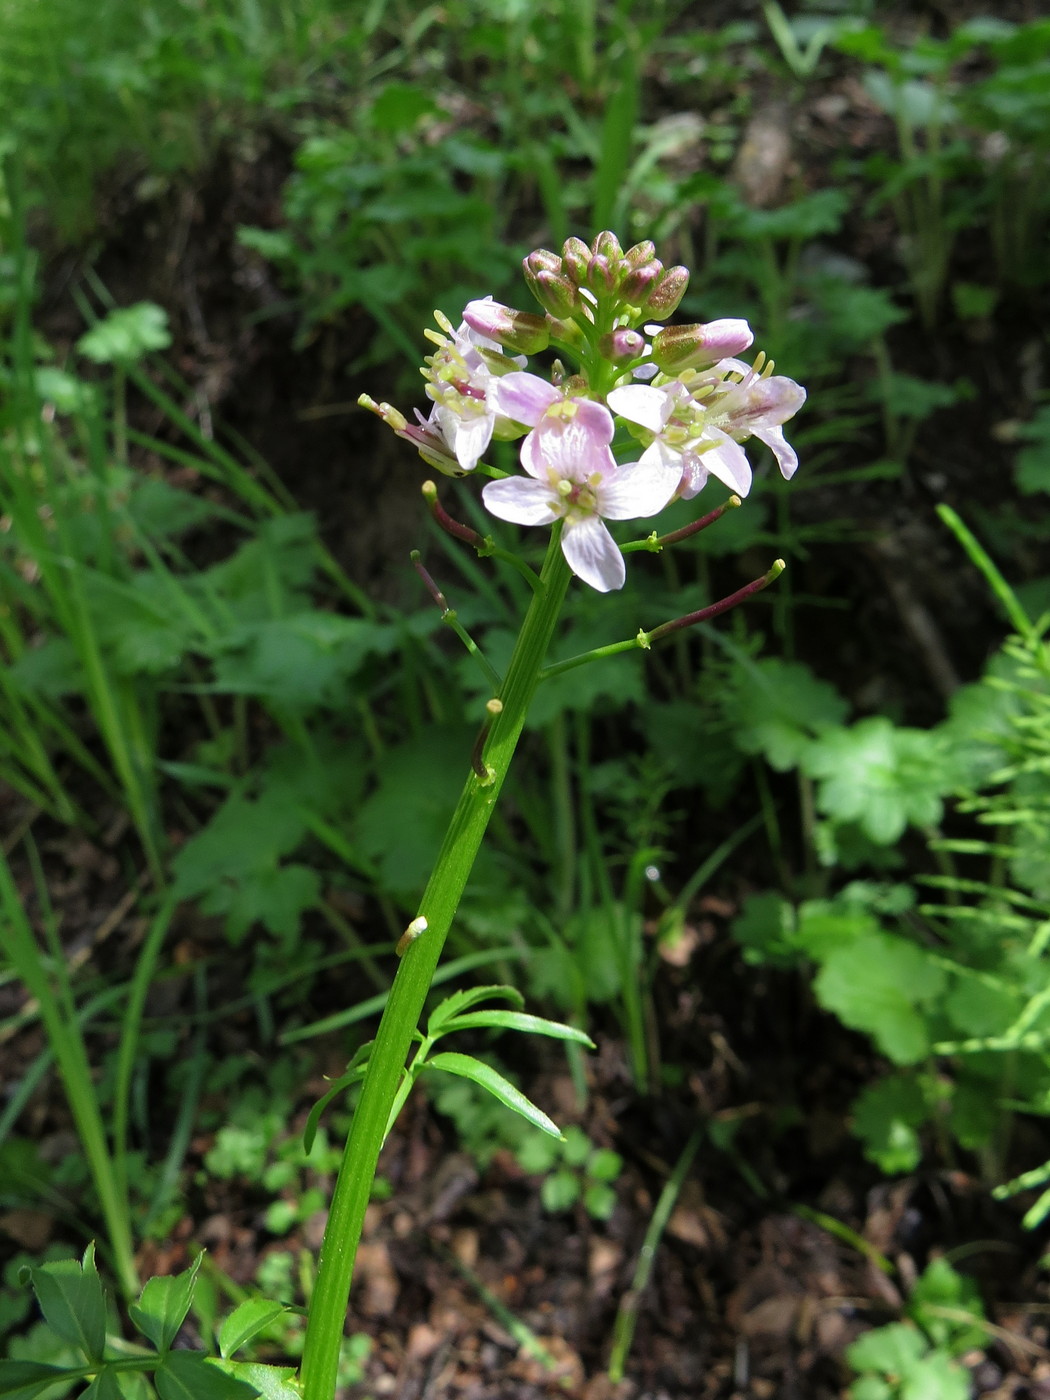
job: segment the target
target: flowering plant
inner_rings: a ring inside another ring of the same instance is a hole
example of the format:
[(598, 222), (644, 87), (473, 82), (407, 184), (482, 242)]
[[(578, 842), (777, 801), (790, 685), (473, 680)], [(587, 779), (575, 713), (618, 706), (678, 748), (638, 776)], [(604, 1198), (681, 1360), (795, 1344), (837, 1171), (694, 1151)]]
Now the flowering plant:
[[(458, 1027), (483, 1025), (525, 1030), (590, 1044), (582, 1031), (523, 1014), (513, 988), (474, 988), (451, 997), (417, 1030), (438, 960), (539, 683), (559, 669), (653, 642), (675, 629), (718, 615), (768, 585), (784, 567), (782, 561), (726, 599), (546, 670), (545, 658), (572, 575), (602, 593), (624, 586), (626, 551), (658, 550), (713, 523), (749, 491), (753, 476), (741, 444), (753, 437), (770, 447), (786, 479), (798, 462), (781, 427), (801, 407), (806, 393), (759, 354), (750, 368), (738, 358), (753, 342), (750, 327), (741, 319), (663, 327), (682, 301), (689, 279), (685, 267), (664, 268), (649, 241), (623, 251), (614, 234), (603, 231), (591, 245), (570, 237), (559, 255), (540, 248), (524, 259), (525, 276), (542, 312), (519, 311), (486, 298), (469, 303), (458, 328), (438, 313), (439, 330), (426, 333), (436, 348), (422, 367), (431, 414), (412, 423), (397, 409), (363, 395), (360, 403), (378, 414), (432, 466), (448, 476), (487, 476), (480, 495), (491, 515), (520, 525), (553, 527), (539, 575), (523, 561), (447, 514), (431, 481), (422, 489), (439, 524), (482, 554), (505, 559), (529, 577), (533, 595), (504, 677), (481, 659), (493, 689), (460, 798), (417, 912), (396, 948), (400, 963), (376, 1037), (363, 1052), (363, 1081), (329, 1214), (308, 1321), (301, 1375), (303, 1400), (332, 1400), (354, 1260), (381, 1146), (414, 1080), (425, 1065), (474, 1079), (545, 1131), (558, 1135), (557, 1126), (490, 1067), (459, 1053), (431, 1053), (439, 1037)], [(619, 546), (604, 522), (652, 518), (675, 498), (693, 498), (712, 476), (735, 492), (728, 500), (679, 530)], [(482, 461), (493, 439), (520, 440), (520, 474), (508, 474)], [(480, 653), (415, 555), (416, 567), (445, 616), (473, 653)], [(529, 371), (527, 356), (553, 355), (548, 377)], [(466, 1010), (493, 998), (516, 1009)], [(362, 1075), (358, 1059), (332, 1093)]]

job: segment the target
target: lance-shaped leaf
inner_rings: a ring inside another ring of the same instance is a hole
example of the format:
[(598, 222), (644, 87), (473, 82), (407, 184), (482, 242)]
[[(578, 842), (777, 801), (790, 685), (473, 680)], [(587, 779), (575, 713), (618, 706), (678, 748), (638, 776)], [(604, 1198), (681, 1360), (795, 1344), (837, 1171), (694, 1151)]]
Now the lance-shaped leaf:
[(439, 1069), (476, 1082), (506, 1106), (540, 1129), (554, 1137), (561, 1139), (562, 1135), (556, 1124), (504, 1077), (490, 1066), (471, 1056), (453, 1052), (442, 1052), (428, 1059), (426, 1067)]
[(429, 1038), (435, 1039), (447, 1033), (451, 1023), (462, 1013), (481, 1002), (488, 1000), (501, 1000), (509, 1002), (520, 1009), (525, 1005), (524, 998), (518, 990), (508, 985), (495, 984), (461, 989), (447, 997), (437, 1006), (428, 1019), (427, 1034)]
[(442, 1033), (475, 1028), (492, 1028), (516, 1030), (580, 1044), (592, 1049), (596, 1046), (586, 1033), (579, 1028), (521, 1012), (492, 1009), (472, 1012), (456, 1017), (444, 1026)]

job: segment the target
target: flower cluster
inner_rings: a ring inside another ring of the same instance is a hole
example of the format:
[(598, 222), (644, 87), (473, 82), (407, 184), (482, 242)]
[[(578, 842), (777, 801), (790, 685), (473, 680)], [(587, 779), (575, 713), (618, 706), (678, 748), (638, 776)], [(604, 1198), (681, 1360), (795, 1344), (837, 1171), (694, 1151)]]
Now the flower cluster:
[[(437, 348), (422, 368), (432, 412), (413, 425), (389, 405), (360, 399), (416, 447), (427, 462), (448, 474), (461, 475), (477, 469), (493, 438), (521, 439), (520, 460), (525, 476), (498, 476), (481, 490), (485, 506), (497, 517), (523, 525), (562, 523), (561, 547), (573, 573), (600, 592), (622, 587), (625, 577), (624, 557), (603, 522), (654, 516), (675, 498), (692, 499), (712, 476), (742, 497), (750, 491), (753, 473), (741, 444), (753, 436), (770, 448), (785, 479), (793, 475), (799, 462), (782, 429), (805, 401), (806, 392), (759, 353), (751, 367), (738, 358), (754, 341), (748, 322), (734, 319), (661, 327), (681, 303), (690, 275), (684, 267), (664, 268), (649, 241), (624, 250), (608, 231), (588, 245), (578, 238), (567, 239), (560, 256), (540, 248), (524, 260), (525, 278), (544, 314), (505, 307), (489, 297), (469, 303), (457, 330), (438, 312), (442, 334), (426, 332)], [(527, 357), (551, 349), (557, 354), (549, 380), (526, 371)], [(618, 461), (612, 449), (618, 421), (640, 453), (634, 461)]]

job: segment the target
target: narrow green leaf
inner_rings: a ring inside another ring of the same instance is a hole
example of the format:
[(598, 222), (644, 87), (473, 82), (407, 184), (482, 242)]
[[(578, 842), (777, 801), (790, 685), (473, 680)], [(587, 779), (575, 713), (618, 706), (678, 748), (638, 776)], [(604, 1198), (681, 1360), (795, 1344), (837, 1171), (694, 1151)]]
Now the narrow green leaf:
[(518, 990), (510, 986), (499, 984), (462, 989), (445, 998), (431, 1014), (427, 1024), (427, 1037), (436, 1038), (447, 1033), (448, 1023), (472, 1006), (486, 1000), (505, 1000), (520, 1008), (524, 1006), (524, 998)]
[(442, 1035), (457, 1030), (486, 1027), (516, 1030), (580, 1044), (590, 1049), (596, 1048), (594, 1043), (584, 1031), (572, 1026), (516, 1011), (482, 1010), (453, 1018), (442, 1030)]
[(311, 1109), (303, 1133), (304, 1152), (308, 1155), (311, 1151), (322, 1115), (330, 1102), (354, 1083), (362, 1079), (367, 1069), (367, 1061), (373, 1042), (369, 1041), (366, 1045), (361, 1046), (355, 1054), (345, 1074), (339, 1077)]
[(129, 1304), (129, 1314), (136, 1327), (163, 1353), (169, 1350), (189, 1310), (192, 1300), (196, 1275), (200, 1266), (200, 1255), (189, 1268), (176, 1276), (154, 1277), (146, 1283), (138, 1303)]
[(244, 1301), (222, 1323), (218, 1332), (218, 1342), (222, 1358), (228, 1358), (255, 1336), (288, 1311), (284, 1305), (262, 1297), (253, 1297)]
[(94, 1244), (88, 1244), (82, 1263), (74, 1259), (60, 1260), (31, 1270), (32, 1285), (47, 1323), (62, 1340), (80, 1350), (93, 1362), (102, 1361), (105, 1343), (105, 1301), (101, 1283), (94, 1260)]
[(70, 1373), (65, 1368), (34, 1362), (0, 1360), (0, 1396), (7, 1400), (31, 1400), (35, 1397), (43, 1394)]
[(186, 1351), (170, 1351), (164, 1357), (155, 1374), (155, 1384), (160, 1400), (256, 1400), (261, 1393), (255, 1385), (229, 1375), (209, 1358), (201, 1353)]
[(441, 1052), (427, 1061), (427, 1068), (436, 1068), (478, 1083), (506, 1106), (546, 1133), (560, 1139), (562, 1134), (554, 1122), (506, 1079), (490, 1066), (470, 1056), (453, 1052)]

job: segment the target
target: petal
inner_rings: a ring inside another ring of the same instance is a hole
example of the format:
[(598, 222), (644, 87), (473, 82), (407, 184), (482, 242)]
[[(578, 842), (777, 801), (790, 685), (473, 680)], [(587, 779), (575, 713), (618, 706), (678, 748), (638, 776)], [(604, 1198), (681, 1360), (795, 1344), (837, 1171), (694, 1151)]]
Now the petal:
[(482, 491), (482, 498), (487, 509), (498, 518), (523, 525), (540, 525), (552, 523), (558, 516), (551, 506), (552, 497), (550, 487), (535, 481), (515, 477), (487, 483)]
[(680, 484), (682, 474), (680, 464), (669, 468), (656, 461), (643, 461), (619, 467), (611, 478), (601, 483), (598, 494), (599, 511), (602, 516), (613, 519), (632, 519), (648, 517), (657, 513), (669, 502)]
[(706, 473), (713, 475), (737, 494), (745, 496), (750, 492), (752, 481), (752, 471), (746, 455), (742, 447), (720, 429), (712, 425), (706, 427), (702, 438), (687, 458), (691, 468), (694, 461)]
[(654, 433), (661, 432), (674, 406), (674, 399), (662, 389), (651, 386), (636, 384), (613, 389), (607, 396), (608, 407), (616, 414)]
[(613, 419), (603, 405), (581, 400), (576, 415), (566, 418), (548, 415), (522, 444), (521, 463), (531, 475), (545, 481), (552, 470), (558, 477), (581, 482), (594, 473), (605, 475), (615, 471), (615, 461), (608, 446), (613, 434)]
[(552, 385), (536, 376), (520, 371), (513, 371), (495, 380), (491, 391), (497, 411), (506, 417), (533, 427), (539, 422), (545, 412), (562, 395)]
[(583, 581), (600, 592), (622, 588), (626, 577), (626, 569), (622, 554), (599, 517), (593, 515), (574, 523), (567, 522), (562, 537), (562, 550), (572, 572)]
[(773, 452), (782, 475), (786, 480), (790, 480), (798, 466), (798, 456), (786, 441), (782, 428), (775, 426), (755, 429), (754, 436), (766, 444)]
[(746, 391), (743, 405), (732, 414), (732, 426), (734, 431), (749, 430), (756, 433), (759, 427), (780, 425), (792, 417), (803, 405), (807, 397), (805, 389), (785, 376), (773, 376), (754, 382)]
[(437, 409), (437, 420), (463, 471), (472, 471), (487, 448), (492, 437), (494, 422), (494, 414), (478, 414), (465, 417), (438, 404)]

